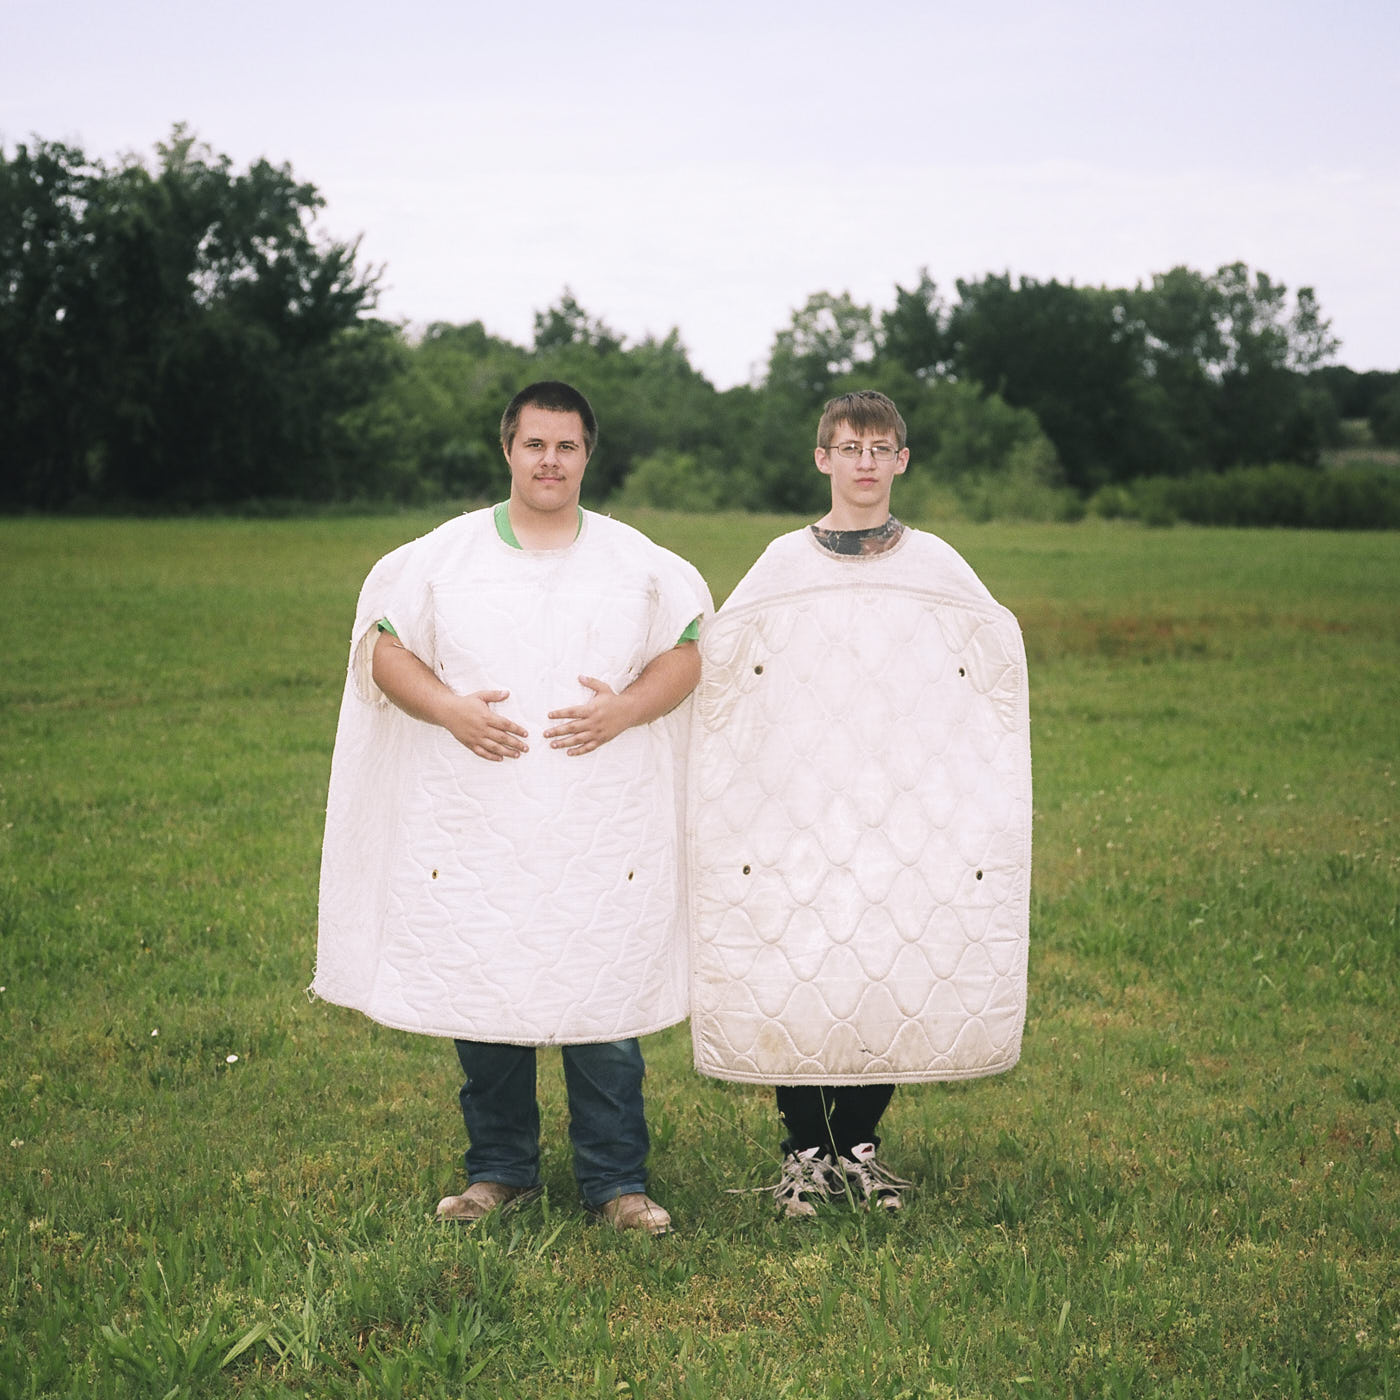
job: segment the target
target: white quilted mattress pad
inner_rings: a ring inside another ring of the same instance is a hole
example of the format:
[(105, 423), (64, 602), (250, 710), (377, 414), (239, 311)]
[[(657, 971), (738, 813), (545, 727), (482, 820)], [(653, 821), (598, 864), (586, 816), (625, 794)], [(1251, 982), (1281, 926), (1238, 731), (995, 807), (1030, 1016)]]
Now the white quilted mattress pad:
[[(461, 517), (381, 560), (366, 582), (357, 611), (331, 777), (322, 867), (316, 993), (388, 1025), (424, 1034), (534, 1045), (614, 1040), (655, 1031), (684, 1019), (687, 1007), (680, 837), (680, 767), (688, 709), (626, 731), (590, 754), (571, 757), (542, 738), (550, 709), (588, 700), (580, 675), (592, 675), (621, 691), (709, 605), (708, 592), (696, 571), (622, 524), (587, 512), (581, 537), (565, 551), (519, 551), (500, 541), (489, 510)], [(485, 762), (437, 727), (416, 721), (391, 705), (372, 682), (372, 643), (379, 617), (389, 619), (402, 642), (457, 693), (507, 689), (498, 709), (529, 730), (529, 752), (505, 763)]]

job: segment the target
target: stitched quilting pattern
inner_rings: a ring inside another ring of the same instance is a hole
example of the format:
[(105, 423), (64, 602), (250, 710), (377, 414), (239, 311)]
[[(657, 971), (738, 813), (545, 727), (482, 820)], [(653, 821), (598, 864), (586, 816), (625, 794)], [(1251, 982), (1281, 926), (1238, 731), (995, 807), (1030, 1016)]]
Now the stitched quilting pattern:
[(1025, 1011), (1031, 823), (1027, 680), (1019, 629), (951, 552), (915, 546), (892, 568), (858, 574), (784, 547), (718, 615), (705, 637), (706, 674), (696, 698), (688, 810), (693, 938), (692, 1025), (697, 1068), (721, 1078), (766, 1082), (858, 1083), (965, 1078), (1004, 1070), (1018, 1059)]
[(630, 729), (591, 754), (572, 758), (543, 739), (548, 711), (587, 700), (582, 673), (622, 689), (709, 604), (695, 571), (620, 524), (589, 515), (587, 534), (570, 550), (535, 555), (507, 549), (481, 511), (382, 561), (362, 595), (356, 638), (380, 615), (391, 619), (403, 642), (456, 691), (510, 690), (497, 708), (529, 730), (529, 753), (499, 764), (481, 760), (437, 727), (419, 723), (379, 701), (357, 646), (342, 708), (327, 823), (316, 991), (391, 1025), (435, 1035), (535, 1044), (619, 1039), (672, 1024), (686, 1013), (686, 961), (680, 873), (676, 748), (685, 716)]

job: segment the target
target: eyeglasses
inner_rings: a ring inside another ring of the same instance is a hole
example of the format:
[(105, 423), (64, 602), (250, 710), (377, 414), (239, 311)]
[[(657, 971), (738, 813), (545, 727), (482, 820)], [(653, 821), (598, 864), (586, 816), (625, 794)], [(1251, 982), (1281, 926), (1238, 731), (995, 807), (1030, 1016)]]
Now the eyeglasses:
[(875, 462), (887, 462), (898, 456), (898, 449), (887, 444), (877, 444), (868, 448), (855, 442), (847, 442), (825, 448), (828, 453), (834, 453), (844, 459), (852, 461), (859, 460), (868, 451)]

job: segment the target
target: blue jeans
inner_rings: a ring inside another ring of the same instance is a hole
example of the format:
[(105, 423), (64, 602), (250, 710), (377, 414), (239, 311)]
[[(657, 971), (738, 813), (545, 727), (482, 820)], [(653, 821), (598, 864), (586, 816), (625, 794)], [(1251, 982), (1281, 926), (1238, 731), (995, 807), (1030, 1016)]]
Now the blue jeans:
[[(594, 1209), (622, 1194), (646, 1191), (645, 1163), (649, 1148), (641, 1085), (645, 1066), (637, 1039), (561, 1047), (570, 1118), (569, 1131), (573, 1149), (574, 1172), (584, 1204)], [(526, 1188), (539, 1184), (539, 1113), (536, 1095), (536, 1047), (458, 1040), (454, 1043), (466, 1078), (459, 1095), (469, 1141), (465, 1162), (470, 1183), (490, 1181)]]

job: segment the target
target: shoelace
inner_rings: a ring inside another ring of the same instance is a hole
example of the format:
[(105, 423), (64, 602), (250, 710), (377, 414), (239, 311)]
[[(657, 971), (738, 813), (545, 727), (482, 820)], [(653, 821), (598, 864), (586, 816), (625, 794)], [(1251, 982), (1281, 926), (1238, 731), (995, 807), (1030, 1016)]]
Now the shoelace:
[(868, 1201), (888, 1194), (898, 1199), (903, 1191), (913, 1187), (913, 1182), (897, 1176), (874, 1158), (873, 1150), (867, 1155), (840, 1158), (839, 1169), (848, 1182), (853, 1182), (858, 1186), (860, 1196)]
[(779, 1201), (785, 1200), (785, 1193), (796, 1194), (803, 1190), (808, 1190), (823, 1197), (827, 1196), (834, 1185), (839, 1185), (838, 1170), (822, 1156), (820, 1148), (813, 1148), (784, 1157), (780, 1179), (776, 1185), (745, 1188), (726, 1188), (726, 1194), (769, 1194)]
[(821, 1157), (819, 1148), (812, 1148), (792, 1155), (784, 1161), (782, 1175), (777, 1185), (771, 1188), (775, 1199), (781, 1202), (792, 1196), (810, 1193), (824, 1198), (828, 1194), (831, 1166)]

